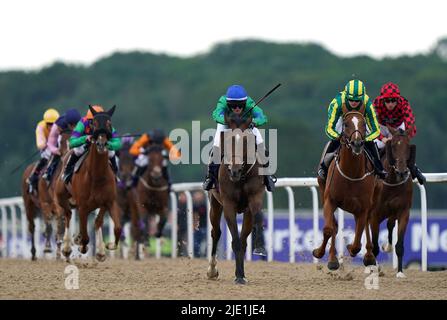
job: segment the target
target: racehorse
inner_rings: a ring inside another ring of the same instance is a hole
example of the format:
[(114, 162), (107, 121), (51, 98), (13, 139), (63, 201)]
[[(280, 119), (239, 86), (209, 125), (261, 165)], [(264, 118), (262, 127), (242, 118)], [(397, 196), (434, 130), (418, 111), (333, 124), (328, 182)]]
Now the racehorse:
[(393, 138), (387, 142), (385, 149), (384, 167), (389, 174), (385, 181), (377, 180), (374, 192), (374, 201), (369, 216), (369, 222), (372, 234), (373, 253), (376, 258), (380, 251), (378, 241), (380, 223), (388, 218), (387, 226), (388, 230), (388, 243), (381, 248), (386, 252), (392, 252), (392, 233), (396, 219), (398, 222), (398, 239), (395, 248), (398, 259), (398, 272), (396, 276), (400, 278), (406, 277), (403, 272), (402, 267), (402, 260), (404, 252), (404, 237), (409, 218), (410, 210), (412, 205), (413, 185), (410, 172), (408, 168), (415, 161), (416, 145), (410, 145), (410, 140), (408, 135), (412, 128), (407, 128), (407, 130), (395, 129), (388, 126)]
[[(244, 120), (233, 114), (225, 117), (232, 134), (224, 138), (226, 134), (222, 132), (221, 139), (221, 159), (223, 154), (224, 162), (219, 169), (217, 189), (213, 189), (209, 192), (210, 208), (210, 217), (212, 228), (212, 256), (210, 260), (207, 275), (209, 279), (218, 279), (218, 274), (216, 255), (217, 245), (221, 235), (220, 224), (221, 216), (223, 212), (232, 237), (232, 248), (236, 258), (235, 284), (246, 284), (244, 265), (244, 256), (246, 251), (247, 239), (251, 232), (256, 221), (255, 251), (265, 251), (262, 247), (262, 240), (260, 236), (262, 232), (262, 219), (255, 219), (261, 214), (265, 189), (262, 176), (258, 171), (261, 166), (255, 152), (255, 136), (248, 127), (251, 122), (251, 118)], [(243, 223), (240, 237), (236, 217), (237, 213), (243, 213)], [(251, 145), (254, 148), (248, 151)]]
[[(78, 171), (74, 173), (71, 184), (71, 194), (77, 206), (79, 217), (80, 236), (79, 243), (80, 244), (79, 251), (84, 255), (88, 250), (89, 239), (87, 231), (88, 214), (99, 207), (99, 213), (95, 220), (96, 255), (96, 259), (100, 261), (105, 261), (105, 248), (112, 250), (116, 250), (121, 234), (121, 225), (119, 217), (119, 209), (116, 200), (116, 185), (115, 176), (109, 164), (107, 144), (112, 135), (112, 129), (111, 118), (115, 110), (115, 106), (108, 111), (104, 112), (96, 112), (90, 105), (89, 108), (93, 115), (93, 133), (84, 162)], [(70, 196), (63, 182), (60, 179), (56, 187), (56, 192), (59, 209), (63, 210), (65, 217), (65, 227), (63, 253), (68, 259), (71, 252), (71, 241), (69, 231), (69, 227), (71, 216), (69, 201)], [(106, 247), (103, 242), (102, 229), (104, 214), (108, 211), (114, 223), (114, 227), (115, 243), (109, 242)]]
[(168, 181), (164, 178), (162, 173), (163, 163), (166, 160), (164, 156), (164, 149), (162, 145), (155, 144), (149, 146), (146, 151), (148, 156), (148, 165), (146, 170), (140, 178), (136, 189), (137, 211), (133, 213), (132, 221), (134, 233), (137, 239), (136, 246), (136, 259), (140, 260), (140, 249), (149, 239), (149, 234), (148, 215), (159, 214), (159, 220), (156, 233), (156, 238), (161, 238), (164, 227), (167, 221), (168, 212), (169, 190)]
[[(38, 182), (38, 195), (40, 206), (46, 221), (51, 221), (55, 216), (57, 225), (56, 238), (57, 249), (56, 252), (56, 257), (58, 260), (61, 256), (61, 247), (64, 230), (64, 216), (59, 214), (55, 202), (55, 181), (62, 171), (62, 164), (60, 159), (49, 182), (41, 177)], [(71, 130), (66, 129), (61, 133), (59, 145), (60, 156), (63, 157), (68, 151), (68, 140), (71, 135)], [(44, 252), (51, 252), (51, 244), (50, 240), (52, 229), (51, 224), (47, 224), (47, 228), (45, 233), (46, 237), (46, 243)]]
[[(36, 216), (37, 212), (42, 212), (45, 225), (45, 230), (44, 234), (45, 238), (45, 244), (44, 253), (51, 253), (51, 245), (52, 223), (53, 214), (56, 215), (58, 222), (58, 232), (61, 221), (61, 216), (57, 214), (53, 200), (53, 189), (54, 185), (47, 186), (45, 181), (40, 175), (38, 182), (37, 192), (29, 193), (28, 190), (28, 184), (26, 181), (35, 167), (36, 163), (32, 163), (26, 167), (21, 180), (21, 188), (28, 224), (28, 229), (31, 235), (31, 259), (36, 261), (36, 252), (34, 235), (35, 229), (35, 224), (34, 219)], [(64, 131), (61, 135), (60, 148), (61, 154), (65, 154), (67, 150), (67, 141), (70, 135), (68, 131)], [(54, 181), (54, 177), (58, 174), (54, 174), (52, 181)], [(58, 244), (58, 239), (55, 240)], [(57, 168), (56, 170), (61, 170)]]
[[(361, 236), (366, 229), (367, 251), (363, 260), (365, 266), (375, 264), (375, 260), (373, 254), (369, 228), (365, 229), (367, 225), (367, 218), (373, 199), (374, 183), (373, 168), (364, 151), (364, 145), (366, 133), (366, 121), (364, 115), (364, 110), (354, 111), (348, 111), (343, 107), (343, 129), (340, 138), (341, 146), (339, 152), (330, 164), (326, 182), (319, 177), (318, 181), (323, 201), (323, 207), (325, 224), (323, 230), (323, 241), (320, 247), (313, 251), (313, 256), (320, 259), (324, 256), (329, 237), (331, 240), (331, 246), (329, 251), (328, 266), (329, 270), (336, 270), (340, 267), (336, 254), (336, 237), (338, 230), (338, 224), (333, 213), (337, 207), (352, 213), (355, 219), (355, 236), (352, 244), (347, 245), (347, 249), (352, 258), (361, 250)], [(364, 104), (361, 108), (365, 109)]]

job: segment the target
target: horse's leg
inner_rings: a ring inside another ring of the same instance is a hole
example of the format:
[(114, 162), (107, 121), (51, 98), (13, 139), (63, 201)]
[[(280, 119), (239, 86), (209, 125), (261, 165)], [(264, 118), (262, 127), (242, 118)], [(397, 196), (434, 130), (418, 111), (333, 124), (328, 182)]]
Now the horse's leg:
[(337, 206), (328, 198), (324, 200), (323, 208), (325, 224), (323, 230), (323, 241), (320, 247), (314, 249), (312, 253), (315, 258), (320, 259), (324, 256), (326, 249), (327, 243), (330, 237), (334, 236), (336, 225), (335, 221), (334, 212)]
[(393, 231), (395, 224), (395, 218), (393, 217), (389, 217), (387, 221), (388, 237), (388, 243), (383, 245), (382, 248), (383, 251), (389, 253), (393, 251), (392, 244), (393, 240), (392, 239), (393, 235)]
[(102, 228), (104, 220), (104, 216), (106, 212), (107, 209), (105, 207), (101, 207), (97, 216), (95, 220), (95, 224), (96, 252), (96, 259), (100, 262), (101, 262), (105, 261), (106, 257), (105, 252), (105, 247), (103, 239), (102, 230)]
[(64, 230), (64, 216), (60, 215), (56, 210), (56, 220), (57, 226), (56, 239), (56, 243), (57, 247), (56, 248), (56, 258), (58, 261), (61, 257), (61, 247), (63, 242)]
[(161, 238), (163, 230), (164, 227), (167, 221), (168, 209), (166, 208), (164, 208), (160, 214), (159, 217), (160, 217), (159, 220), (157, 227), (156, 239), (157, 238)]
[(365, 226), (367, 218), (367, 212), (363, 212), (359, 216), (355, 216), (355, 234), (354, 239), (352, 244), (347, 244), (347, 249), (351, 257), (355, 257), (361, 249), (361, 237), (365, 228)]
[(367, 251), (365, 255), (364, 256), (363, 261), (365, 266), (376, 265), (376, 262), (375, 257), (372, 252), (373, 247), (371, 239), (369, 218), (366, 222), (365, 225), (365, 231), (367, 243), (366, 244), (366, 249)]
[(243, 223), (241, 232), (242, 260), (242, 272), (243, 278), (246, 282), (245, 276), (244, 263), (243, 264), (246, 251), (247, 243), (247, 239), (253, 229), (254, 215), (252, 212), (249, 211), (244, 213), (243, 219)]
[(236, 275), (235, 283), (240, 284), (245, 284), (246, 282), (244, 278), (244, 258), (243, 254), (241, 241), (239, 235), (237, 223), (236, 218), (236, 210), (235, 206), (231, 203), (224, 203), (224, 215), (229, 229), (232, 237), (232, 248), (235, 255), (236, 260), (236, 264), (235, 277)]
[(264, 238), (263, 237), (263, 215), (261, 211), (260, 211), (254, 214), (254, 229), (255, 233), (254, 246), (253, 254), (263, 256), (267, 256), (267, 252), (265, 248)]
[(52, 224), (50, 219), (47, 218), (45, 222), (45, 232), (44, 230), (45, 242), (44, 253), (50, 253), (52, 252), (51, 243), (51, 238), (53, 230)]
[(131, 190), (132, 195), (129, 195), (129, 207), (130, 211), (131, 227), (131, 232), (133, 243), (136, 249), (135, 252), (135, 258), (136, 260), (140, 260), (139, 251), (139, 241), (140, 237), (139, 220), (139, 215), (138, 211), (139, 209), (135, 199), (136, 199), (136, 194), (135, 190)]
[(217, 262), (216, 258), (217, 248), (218, 242), (221, 236), (220, 223), (222, 212), (222, 207), (220, 203), (215, 199), (212, 194), (210, 197), (210, 220), (212, 228), (211, 232), (212, 240), (212, 247), (211, 258), (209, 262), (209, 265), (207, 273), (208, 279), (216, 280), (218, 278), (219, 274), (217, 267)]
[(107, 244), (107, 249), (110, 250), (116, 250), (117, 247), (121, 237), (122, 231), (122, 229), (120, 217), (120, 210), (118, 205), (116, 201), (114, 201), (112, 205), (112, 207), (110, 211), (109, 211), (114, 224), (114, 232), (115, 240), (113, 244), (111, 241)]
[(31, 235), (31, 260), (36, 260), (36, 252), (34, 235), (35, 229), (35, 225), (34, 218), (35, 208), (31, 202), (31, 200), (29, 201), (25, 201), (25, 206), (28, 223), (28, 229)]
[(88, 249), (89, 238), (88, 233), (87, 227), (89, 211), (84, 207), (79, 207), (78, 210), (79, 216), (79, 220), (80, 240), (80, 244), (79, 251), (83, 254), (87, 253)]
[(409, 219), (409, 209), (407, 209), (399, 215), (398, 224), (398, 239), (395, 247), (397, 258), (398, 256), (398, 272), (396, 276), (399, 278), (404, 278), (406, 277), (403, 272), (403, 269), (402, 262), (404, 251), (404, 238), (407, 226)]

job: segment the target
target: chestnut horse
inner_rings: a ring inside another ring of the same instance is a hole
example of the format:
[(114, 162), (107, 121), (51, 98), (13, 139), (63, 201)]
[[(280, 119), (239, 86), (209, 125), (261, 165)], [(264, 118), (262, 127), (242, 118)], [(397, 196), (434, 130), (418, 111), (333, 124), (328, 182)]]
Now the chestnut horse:
[[(21, 179), (21, 191), (28, 223), (28, 229), (31, 235), (31, 259), (36, 261), (36, 253), (34, 236), (35, 228), (35, 224), (34, 220), (38, 212), (41, 212), (45, 223), (45, 230), (44, 234), (45, 238), (45, 244), (44, 253), (52, 253), (51, 246), (52, 225), (53, 213), (58, 219), (58, 228), (61, 221), (59, 216), (56, 211), (53, 201), (53, 190), (51, 184), (48, 186), (42, 176), (39, 176), (37, 192), (31, 193), (33, 194), (28, 193), (28, 184), (26, 181), (36, 165), (36, 163), (32, 163), (26, 167)], [(67, 141), (70, 135), (69, 132), (63, 132), (60, 143), (61, 147), (60, 149), (62, 154), (66, 153), (67, 149)], [(54, 174), (52, 181), (53, 181), (56, 174)], [(46, 171), (43, 169), (42, 173)], [(57, 168), (56, 170), (61, 170)]]
[[(84, 255), (88, 250), (89, 239), (87, 231), (87, 225), (89, 213), (99, 208), (99, 213), (95, 220), (96, 254), (97, 261), (105, 261), (105, 247), (102, 235), (102, 228), (104, 215), (108, 211), (114, 223), (114, 228), (115, 242), (106, 244), (107, 250), (116, 250), (121, 234), (121, 225), (119, 217), (119, 209), (116, 200), (116, 185), (115, 176), (109, 164), (107, 143), (112, 134), (112, 129), (111, 118), (115, 109), (115, 106), (106, 112), (97, 112), (89, 106), (89, 108), (93, 115), (93, 134), (90, 145), (88, 149), (88, 154), (78, 172), (74, 173), (71, 184), (71, 193), (77, 207), (79, 215), (80, 238), (79, 243), (80, 244), (79, 251)], [(65, 222), (64, 245), (62, 252), (68, 259), (71, 252), (71, 241), (69, 231), (71, 213), (69, 201), (70, 196), (63, 182), (59, 179), (56, 189), (57, 200), (59, 207), (65, 213)]]
[[(251, 122), (251, 118), (244, 121), (234, 114), (232, 118), (226, 117), (226, 122), (231, 130), (231, 134), (226, 133), (221, 135), (221, 147), (225, 161), (220, 167), (218, 176), (217, 189), (213, 189), (209, 192), (210, 206), (210, 217), (212, 228), (212, 254), (207, 273), (208, 279), (218, 279), (218, 274), (216, 255), (217, 245), (221, 235), (220, 224), (221, 216), (223, 212), (232, 237), (232, 248), (236, 258), (235, 279), (235, 284), (245, 284), (244, 258), (247, 244), (247, 239), (251, 232), (255, 223), (256, 232), (255, 247), (255, 252), (264, 252), (261, 236), (262, 230), (262, 219), (257, 219), (261, 214), (265, 189), (262, 176), (258, 171), (261, 166), (255, 152), (255, 136), (248, 127)], [(240, 237), (236, 217), (238, 213), (243, 213), (243, 223)], [(252, 151), (248, 151), (252, 145)]]
[(146, 170), (140, 178), (136, 190), (136, 197), (137, 201), (136, 212), (134, 210), (132, 221), (133, 232), (136, 236), (136, 259), (140, 260), (140, 249), (149, 239), (149, 223), (148, 215), (159, 214), (159, 221), (157, 227), (156, 238), (161, 238), (164, 226), (166, 224), (169, 211), (168, 207), (169, 199), (168, 182), (162, 175), (163, 162), (166, 161), (164, 154), (164, 147), (156, 144), (148, 147), (146, 151), (148, 155), (148, 165)]
[(386, 152), (384, 161), (384, 167), (389, 174), (385, 181), (377, 180), (374, 192), (374, 198), (373, 205), (370, 212), (369, 219), (372, 235), (373, 253), (376, 258), (380, 251), (378, 241), (380, 223), (388, 218), (387, 229), (388, 227), (388, 243), (382, 247), (385, 252), (392, 252), (392, 233), (396, 219), (398, 222), (398, 239), (395, 248), (398, 259), (398, 272), (396, 276), (399, 278), (405, 278), (402, 267), (402, 260), (404, 252), (404, 238), (412, 204), (413, 184), (410, 173), (408, 164), (415, 161), (416, 145), (410, 145), (410, 139), (407, 134), (412, 130), (409, 128), (405, 131), (388, 127), (392, 135), (392, 139), (386, 142)]
[[(374, 183), (373, 168), (365, 153), (364, 144), (366, 133), (366, 121), (363, 112), (343, 110), (343, 128), (340, 139), (341, 145), (339, 152), (329, 166), (328, 179), (324, 181), (318, 177), (319, 186), (323, 201), (323, 207), (325, 224), (323, 230), (323, 241), (320, 247), (313, 251), (313, 256), (320, 260), (324, 255), (329, 238), (332, 238), (329, 252), (328, 267), (331, 271), (339, 269), (339, 263), (336, 254), (336, 237), (338, 230), (338, 225), (333, 212), (338, 207), (353, 214), (355, 219), (355, 235), (353, 243), (347, 246), (349, 254), (354, 258), (361, 249), (361, 237), (367, 225), (367, 218), (373, 199)], [(364, 265), (376, 264), (372, 251), (372, 246), (369, 232), (366, 232), (367, 238), (367, 252), (364, 258)]]

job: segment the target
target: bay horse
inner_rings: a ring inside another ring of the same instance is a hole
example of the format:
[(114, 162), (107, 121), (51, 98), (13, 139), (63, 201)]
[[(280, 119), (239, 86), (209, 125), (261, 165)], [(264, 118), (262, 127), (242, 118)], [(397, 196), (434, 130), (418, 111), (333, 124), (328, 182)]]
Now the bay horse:
[[(57, 212), (54, 202), (54, 198), (53, 191), (54, 183), (48, 186), (42, 177), (42, 173), (45, 172), (46, 167), (42, 170), (38, 180), (37, 191), (31, 194), (28, 191), (28, 185), (26, 181), (36, 165), (36, 161), (26, 167), (21, 179), (21, 189), (28, 225), (28, 230), (31, 235), (31, 260), (36, 260), (36, 252), (34, 235), (35, 229), (35, 224), (34, 220), (38, 212), (41, 212), (45, 225), (45, 230), (44, 234), (45, 238), (45, 242), (44, 253), (51, 253), (52, 251), (51, 246), (52, 224), (53, 214), (57, 217), (58, 232), (61, 221), (61, 217)], [(65, 130), (61, 135), (60, 146), (61, 154), (65, 154), (67, 151), (67, 141), (71, 133)], [(52, 182), (57, 174), (57, 171), (53, 176)], [(58, 243), (58, 239), (56, 239), (56, 243)]]
[(324, 255), (329, 238), (331, 238), (327, 268), (334, 271), (340, 267), (336, 254), (336, 237), (338, 230), (338, 225), (333, 212), (338, 207), (353, 214), (355, 219), (355, 234), (353, 243), (346, 246), (351, 257), (355, 257), (361, 249), (361, 236), (366, 229), (367, 243), (366, 247), (367, 251), (364, 257), (363, 261), (366, 266), (375, 264), (367, 221), (369, 211), (372, 204), (375, 178), (373, 174), (374, 170), (370, 161), (368, 161), (364, 147), (366, 132), (366, 121), (364, 115), (364, 105), (357, 111), (348, 111), (344, 106), (343, 115), (343, 129), (340, 137), (341, 147), (335, 158), (330, 164), (326, 182), (318, 176), (318, 181), (323, 203), (324, 220), (323, 239), (322, 245), (313, 251), (313, 256), (320, 260)]
[[(87, 253), (89, 240), (87, 229), (88, 217), (89, 213), (99, 208), (99, 212), (95, 220), (96, 258), (99, 261), (105, 261), (105, 247), (109, 250), (115, 250), (119, 242), (121, 234), (121, 225), (119, 217), (119, 209), (116, 200), (116, 183), (115, 176), (109, 164), (107, 144), (112, 135), (112, 127), (111, 118), (115, 110), (115, 106), (105, 112), (97, 112), (90, 106), (88, 106), (94, 117), (92, 125), (93, 129), (93, 133), (88, 149), (88, 153), (79, 171), (73, 174), (71, 185), (71, 192), (66, 192), (68, 191), (62, 180), (58, 179), (58, 183), (56, 187), (56, 194), (59, 207), (65, 213), (65, 222), (64, 245), (62, 251), (65, 256), (68, 260), (71, 252), (71, 240), (69, 232), (69, 227), (71, 216), (70, 204), (69, 202), (71, 195), (78, 209), (80, 230), (79, 241), (79, 251), (83, 254)], [(114, 228), (115, 242), (104, 245), (102, 233), (103, 218), (107, 210), (108, 211), (114, 223)]]
[[(247, 244), (247, 239), (256, 224), (255, 252), (264, 252), (261, 235), (262, 231), (262, 219), (256, 218), (262, 215), (262, 210), (265, 188), (262, 175), (257, 172), (261, 166), (255, 152), (255, 137), (250, 128), (251, 118), (244, 120), (233, 113), (232, 115), (225, 115), (226, 122), (231, 130), (231, 135), (221, 133), (221, 157), (225, 160), (219, 169), (217, 185), (217, 189), (213, 189), (209, 192), (210, 208), (210, 219), (212, 227), (212, 253), (207, 273), (208, 279), (215, 280), (219, 277), (216, 257), (217, 245), (221, 235), (220, 223), (222, 211), (231, 234), (232, 240), (232, 248), (235, 255), (235, 284), (246, 284), (244, 265), (244, 260)], [(243, 213), (243, 223), (240, 237), (236, 217), (238, 213)], [(252, 145), (252, 152), (248, 151)]]
[(392, 233), (396, 219), (398, 222), (398, 239), (395, 248), (398, 259), (398, 272), (395, 277), (401, 278), (405, 278), (403, 271), (402, 260), (404, 252), (404, 238), (412, 204), (413, 188), (413, 182), (411, 178), (411, 174), (408, 168), (415, 160), (416, 146), (410, 144), (410, 139), (408, 135), (413, 128), (407, 128), (405, 131), (387, 126), (392, 135), (392, 139), (386, 142), (386, 153), (383, 161), (385, 169), (389, 174), (385, 181), (377, 180), (375, 185), (373, 205), (369, 215), (369, 223), (371, 228), (373, 248), (373, 253), (376, 258), (380, 251), (378, 241), (380, 223), (388, 218), (387, 226), (388, 230), (388, 243), (382, 248), (386, 252), (392, 252)]
[[(56, 233), (56, 243), (57, 247), (56, 252), (56, 258), (61, 259), (61, 247), (64, 230), (64, 216), (60, 214), (55, 201), (55, 182), (61, 173), (63, 168), (62, 161), (60, 159), (49, 182), (48, 182), (40, 176), (38, 183), (38, 196), (41, 209), (46, 221), (51, 221), (54, 217), (56, 220), (56, 224), (57, 228)], [(68, 151), (68, 140), (71, 135), (71, 130), (66, 129), (60, 135), (59, 148), (61, 159)], [(44, 252), (51, 252), (51, 244), (50, 240), (52, 229), (51, 224), (47, 224), (47, 228), (45, 232), (46, 238), (46, 243)]]
[(136, 213), (134, 210), (132, 221), (134, 233), (136, 237), (136, 259), (140, 260), (140, 248), (145, 245), (146, 241), (149, 241), (149, 223), (148, 215), (159, 215), (159, 220), (156, 233), (156, 238), (161, 238), (164, 226), (166, 224), (169, 211), (169, 189), (168, 182), (162, 175), (163, 162), (166, 161), (164, 154), (164, 148), (162, 145), (154, 144), (149, 146), (146, 150), (148, 157), (148, 164), (147, 168), (140, 178), (136, 188)]

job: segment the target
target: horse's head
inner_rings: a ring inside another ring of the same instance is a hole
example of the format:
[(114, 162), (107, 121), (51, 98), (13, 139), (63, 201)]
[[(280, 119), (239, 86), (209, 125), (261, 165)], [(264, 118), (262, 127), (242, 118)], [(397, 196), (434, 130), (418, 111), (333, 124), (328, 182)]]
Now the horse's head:
[(103, 112), (98, 112), (94, 110), (90, 105), (89, 108), (93, 115), (92, 125), (93, 133), (93, 141), (96, 146), (98, 153), (102, 154), (108, 151), (107, 147), (107, 143), (112, 137), (112, 123), (111, 119), (116, 107), (115, 104), (110, 110)]
[(162, 145), (155, 144), (151, 146), (147, 149), (148, 159), (148, 166), (147, 171), (151, 179), (154, 183), (158, 183), (162, 179), (163, 175), (162, 174), (162, 170), (164, 165), (164, 161), (168, 161), (166, 160), (164, 155), (165, 151)]
[(229, 129), (233, 129), (231, 130), (238, 129), (244, 131), (249, 128), (251, 123), (252, 123), (252, 117), (250, 116), (244, 116), (243, 113), (229, 112), (224, 115), (225, 121)]
[(395, 173), (402, 178), (409, 173), (408, 164), (415, 161), (415, 146), (410, 144), (410, 139), (408, 135), (411, 132), (412, 128), (407, 128), (405, 131), (401, 129), (395, 129), (389, 126), (387, 126), (389, 130), (392, 135), (392, 139), (386, 142), (386, 154), (388, 163), (392, 169), (394, 169)]
[(73, 130), (66, 129), (61, 132), (59, 140), (59, 149), (60, 153), (62, 156), (66, 154), (69, 149), (69, 138), (71, 137), (72, 131)]
[(343, 129), (341, 137), (341, 142), (345, 144), (349, 148), (350, 148), (355, 155), (360, 155), (363, 151), (366, 133), (366, 121), (364, 116), (362, 113), (355, 111), (351, 111), (344, 114), (343, 119)]
[(256, 160), (256, 147), (255, 136), (251, 130), (242, 131), (241, 129), (237, 128), (236, 129), (223, 133), (224, 138), (223, 139), (223, 153), (224, 164), (228, 172), (231, 181), (237, 182), (244, 178)]

